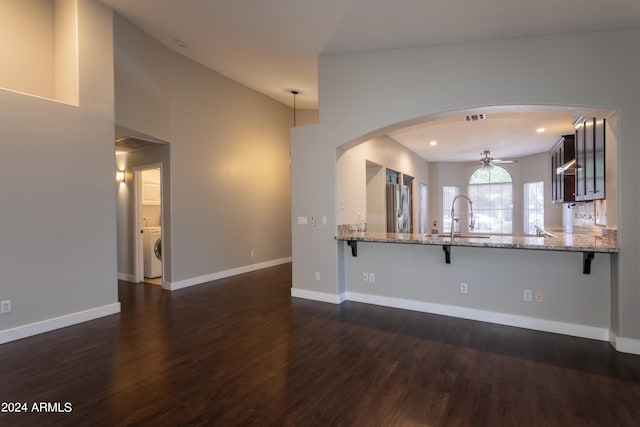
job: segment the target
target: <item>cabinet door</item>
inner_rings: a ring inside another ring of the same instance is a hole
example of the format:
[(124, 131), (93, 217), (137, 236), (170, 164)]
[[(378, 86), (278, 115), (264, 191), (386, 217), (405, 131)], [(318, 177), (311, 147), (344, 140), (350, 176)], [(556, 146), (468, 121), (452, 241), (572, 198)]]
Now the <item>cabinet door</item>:
[(576, 186), (575, 199), (577, 201), (585, 200), (586, 191), (585, 172), (585, 154), (584, 156), (585, 147), (584, 143), (585, 139), (585, 127), (584, 124), (576, 128), (575, 141), (576, 168), (575, 175)]
[(595, 139), (595, 118), (585, 122), (584, 154), (585, 160), (584, 166), (585, 188), (585, 200), (592, 200), (595, 192), (595, 168), (594, 155), (595, 149), (594, 145)]
[[(562, 192), (561, 194), (562, 202), (571, 202), (575, 201), (575, 172), (563, 174), (560, 178), (562, 182)], [(571, 160), (575, 159), (575, 144), (574, 135), (566, 135), (564, 138), (562, 156), (562, 164), (569, 162)]]
[(147, 182), (142, 184), (142, 205), (161, 205), (160, 183), (155, 183)]
[(558, 203), (559, 193), (559, 182), (560, 180), (556, 172), (556, 171), (559, 166), (558, 162), (559, 158), (559, 149), (554, 149), (551, 153), (551, 199), (552, 203)]
[(593, 196), (594, 199), (604, 199), (606, 186), (605, 177), (605, 127), (606, 123), (605, 119), (595, 120), (594, 139), (594, 184), (595, 186)]

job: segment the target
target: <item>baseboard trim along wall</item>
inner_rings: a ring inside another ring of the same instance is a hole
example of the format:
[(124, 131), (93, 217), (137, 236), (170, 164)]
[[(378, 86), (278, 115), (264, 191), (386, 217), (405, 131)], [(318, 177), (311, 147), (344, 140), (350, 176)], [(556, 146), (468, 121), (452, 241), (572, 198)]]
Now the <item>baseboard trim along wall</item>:
[(345, 294), (334, 294), (314, 291), (291, 287), (291, 296), (293, 297), (312, 300), (330, 303), (339, 304), (345, 301)]
[(535, 318), (496, 312), (487, 311), (457, 306), (430, 303), (412, 300), (358, 293), (346, 292), (346, 300), (430, 313), (455, 317), (529, 329), (562, 334), (585, 338), (609, 341), (609, 329)]
[(640, 355), (640, 340), (621, 337), (618, 337), (612, 334), (612, 338), (611, 342), (617, 351), (631, 354)]
[(32, 336), (81, 323), (110, 315), (119, 313), (121, 310), (120, 302), (111, 304), (61, 316), (1, 331), (0, 332), (0, 344)]
[(291, 262), (291, 257), (283, 258), (250, 265), (227, 270), (192, 278), (173, 282), (166, 282), (163, 284), (163, 288), (172, 291), (182, 289), (187, 287), (194, 286), (224, 278), (259, 270)]
[(118, 273), (118, 280), (121, 280), (135, 283), (135, 278), (132, 274), (122, 273)]
[[(360, 293), (348, 292), (339, 295), (312, 291), (292, 287), (291, 293), (292, 297), (296, 297), (338, 304), (346, 300), (351, 301), (396, 308), (461, 318), (529, 329), (603, 341), (610, 341), (610, 331), (606, 328), (602, 328), (549, 320), (516, 315), (474, 309), (456, 306), (430, 303), (419, 301)], [(619, 351), (640, 354), (640, 341), (621, 338), (617, 338), (615, 347)]]

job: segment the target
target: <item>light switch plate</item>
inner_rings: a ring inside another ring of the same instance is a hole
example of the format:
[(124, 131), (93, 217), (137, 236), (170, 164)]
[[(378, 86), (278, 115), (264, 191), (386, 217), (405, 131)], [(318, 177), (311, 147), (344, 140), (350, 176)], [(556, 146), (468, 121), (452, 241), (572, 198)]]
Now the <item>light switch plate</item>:
[(11, 311), (11, 300), (5, 300), (0, 302), (0, 313), (4, 314), (6, 313), (10, 313)]

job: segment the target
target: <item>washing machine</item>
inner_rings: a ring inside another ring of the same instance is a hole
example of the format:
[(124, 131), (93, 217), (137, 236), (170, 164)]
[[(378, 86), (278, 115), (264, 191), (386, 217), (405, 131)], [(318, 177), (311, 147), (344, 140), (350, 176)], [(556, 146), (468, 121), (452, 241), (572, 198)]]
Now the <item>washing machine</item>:
[(144, 276), (147, 278), (154, 278), (162, 276), (161, 227), (143, 227), (143, 247), (144, 269)]

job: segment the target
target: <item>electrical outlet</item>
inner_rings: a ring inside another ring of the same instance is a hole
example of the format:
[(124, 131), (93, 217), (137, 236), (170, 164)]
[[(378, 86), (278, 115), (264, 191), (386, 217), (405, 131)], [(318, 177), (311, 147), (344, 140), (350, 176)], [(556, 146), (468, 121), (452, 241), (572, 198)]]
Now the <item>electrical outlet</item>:
[(255, 256), (255, 252), (256, 251), (252, 250), (250, 252), (250, 257), (254, 258), (253, 257)]
[(375, 274), (373, 273), (369, 273), (369, 282), (371, 283), (375, 283)]
[(367, 272), (363, 272), (362, 275), (363, 281), (368, 282), (369, 280), (369, 274)]
[(468, 284), (466, 283), (460, 283), (460, 290), (461, 294), (467, 294), (468, 292)]
[(315, 280), (318, 281), (320, 280), (320, 272), (315, 272)]
[(0, 313), (4, 314), (6, 313), (10, 313), (11, 311), (11, 300), (5, 300), (0, 302)]
[(523, 297), (524, 301), (531, 302), (532, 300), (532, 291), (530, 290), (525, 290), (527, 289), (523, 290)]
[(537, 303), (541, 303), (544, 302), (544, 298), (543, 291), (536, 291), (535, 294), (535, 300)]

